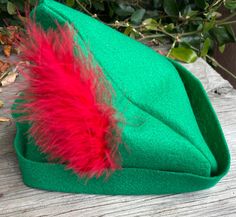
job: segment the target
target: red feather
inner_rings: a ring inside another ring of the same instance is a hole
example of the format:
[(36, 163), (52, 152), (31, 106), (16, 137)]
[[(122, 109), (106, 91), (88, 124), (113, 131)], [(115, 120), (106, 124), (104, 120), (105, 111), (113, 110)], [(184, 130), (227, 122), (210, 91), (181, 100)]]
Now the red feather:
[(48, 154), (51, 159), (58, 159), (79, 175), (88, 177), (99, 176), (119, 168), (120, 157), (118, 146), (121, 141), (121, 134), (117, 124), (116, 111), (111, 105), (111, 87), (104, 77), (101, 69), (95, 64), (91, 55), (85, 57), (78, 45), (75, 44), (73, 31), (66, 25), (62, 27), (58, 26), (57, 30), (50, 29), (45, 31), (39, 26), (32, 22), (27, 23), (26, 32), (27, 36), (20, 37), (20, 41), (21, 59), (30, 63), (24, 65), (23, 74), (25, 78), (27, 87), (23, 90), (24, 94), (23, 99), (25, 102), (22, 106), (24, 115), (23, 118), (31, 122), (30, 134), (42, 151)]

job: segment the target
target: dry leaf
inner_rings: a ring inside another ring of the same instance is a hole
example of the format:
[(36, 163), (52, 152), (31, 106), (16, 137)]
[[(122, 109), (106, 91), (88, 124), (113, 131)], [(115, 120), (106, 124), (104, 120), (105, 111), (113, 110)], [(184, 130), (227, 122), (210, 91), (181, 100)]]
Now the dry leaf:
[(3, 52), (6, 57), (10, 57), (11, 53), (12, 45), (3, 45)]
[(10, 120), (10, 118), (2, 117), (0, 117), (0, 122), (9, 122)]
[(15, 42), (19, 31), (19, 27), (17, 26), (9, 26), (5, 28), (0, 28), (0, 42), (3, 44), (7, 45), (11, 45)]
[(6, 27), (0, 27), (0, 44), (2, 44), (3, 52), (6, 57), (8, 57), (10, 56), (12, 51), (15, 52), (17, 52), (15, 45), (14, 45), (17, 40), (17, 38), (19, 34), (20, 28), (17, 26), (10, 26)]
[(10, 67), (10, 63), (2, 61), (1, 59), (0, 62), (0, 74), (4, 72)]
[[(1, 32), (0, 33), (0, 43), (3, 44), (7, 44), (8, 40), (7, 41), (8, 37), (7, 34), (5, 34)], [(1, 31), (3, 28), (0, 29)]]
[(11, 84), (11, 83), (15, 82), (15, 80), (18, 75), (18, 73), (13, 71), (11, 71), (11, 73), (10, 71), (6, 77), (2, 79), (1, 84), (2, 86), (6, 86)]
[(0, 108), (2, 108), (4, 104), (3, 101), (0, 100)]
[[(8, 74), (11, 70), (11, 64), (8, 62), (4, 61), (0, 59), (0, 83), (4, 77), (8, 75)], [(1, 83), (0, 85), (1, 87)]]

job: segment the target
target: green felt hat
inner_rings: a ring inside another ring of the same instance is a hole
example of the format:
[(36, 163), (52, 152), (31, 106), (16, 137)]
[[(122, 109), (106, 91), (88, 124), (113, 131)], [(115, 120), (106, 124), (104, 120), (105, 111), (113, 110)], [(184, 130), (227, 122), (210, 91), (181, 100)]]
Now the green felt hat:
[(73, 24), (78, 33), (78, 42), (81, 46), (88, 45), (92, 54), (103, 70), (106, 77), (112, 85), (116, 94), (113, 104), (117, 111), (123, 115), (126, 123), (122, 131), (122, 139), (125, 145), (119, 147), (122, 158), (122, 169), (115, 171), (107, 180), (103, 177), (90, 179), (86, 181), (75, 174), (70, 170), (65, 170), (65, 165), (47, 162), (47, 158), (27, 136), (27, 131), (30, 126), (26, 123), (17, 123), (17, 132), (14, 144), (23, 178), (24, 183), (28, 186), (35, 188), (55, 191), (79, 193), (140, 195), (141, 194), (164, 194), (196, 191), (212, 187), (227, 173), (230, 163), (230, 158), (226, 142), (216, 115), (200, 82), (187, 70), (176, 62), (160, 55), (150, 48), (128, 37), (84, 14), (51, 0), (44, 0), (39, 3), (35, 10), (36, 21), (46, 29), (50, 27), (55, 27), (55, 21), (61, 24), (68, 22)]

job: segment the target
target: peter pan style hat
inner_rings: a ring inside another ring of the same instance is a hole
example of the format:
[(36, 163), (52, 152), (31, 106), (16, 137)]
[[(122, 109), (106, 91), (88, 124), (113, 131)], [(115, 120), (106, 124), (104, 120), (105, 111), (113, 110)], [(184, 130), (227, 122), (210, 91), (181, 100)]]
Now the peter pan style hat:
[[(107, 178), (105, 174), (91, 175), (87, 178), (80, 176), (80, 172), (68, 169), (67, 162), (51, 161), (48, 157), (28, 135), (31, 123), (16, 122), (17, 132), (14, 144), (24, 183), (30, 187), (52, 191), (83, 193), (121, 195), (161, 194), (178, 193), (196, 191), (212, 187), (227, 173), (230, 163), (230, 158), (227, 145), (218, 120), (209, 100), (199, 80), (192, 75), (189, 71), (176, 62), (160, 55), (150, 48), (128, 37), (84, 14), (51, 0), (43, 0), (35, 9), (35, 19), (45, 30), (59, 27), (55, 21), (61, 25), (68, 23), (72, 24), (75, 30), (78, 46), (88, 46), (94, 59), (101, 69), (106, 79), (111, 85), (115, 94), (112, 98), (112, 106), (117, 114), (121, 114), (124, 123), (117, 123), (121, 129), (121, 144), (118, 148), (121, 161), (119, 167), (113, 166), (113, 171)], [(19, 114), (13, 113), (13, 117), (17, 118)], [(63, 130), (63, 122), (58, 124)], [(69, 136), (65, 133), (64, 137), (68, 140)], [(77, 156), (78, 164), (81, 156)]]

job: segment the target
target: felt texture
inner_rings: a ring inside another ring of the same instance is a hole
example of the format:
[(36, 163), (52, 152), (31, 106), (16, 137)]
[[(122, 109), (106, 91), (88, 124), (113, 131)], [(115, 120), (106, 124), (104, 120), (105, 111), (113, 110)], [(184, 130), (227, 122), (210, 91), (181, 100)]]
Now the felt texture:
[[(120, 123), (122, 130), (122, 145), (119, 147), (122, 159), (122, 169), (115, 172), (106, 180), (102, 177), (97, 179), (93, 178), (87, 182), (66, 169), (64, 165), (48, 162), (47, 158), (27, 136), (28, 124), (17, 123), (17, 133), (15, 141), (15, 147), (25, 184), (32, 187), (55, 191), (82, 193), (111, 194), (157, 194), (186, 192), (200, 190), (211, 187), (217, 183), (228, 171), (230, 163), (230, 158), (226, 142), (218, 120), (206, 94), (201, 84), (191, 73), (174, 61), (158, 54), (153, 50), (134, 40), (110, 28), (96, 20), (84, 14), (53, 1), (44, 0), (40, 3), (32, 14), (45, 29), (56, 27), (55, 21), (61, 24), (70, 23), (78, 33), (77, 41), (84, 51), (88, 48), (103, 71), (107, 79), (112, 85), (114, 89), (113, 105), (124, 121)], [(17, 117), (17, 113), (12, 116)]]

